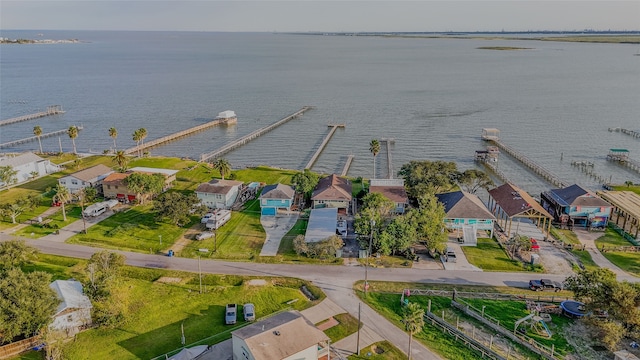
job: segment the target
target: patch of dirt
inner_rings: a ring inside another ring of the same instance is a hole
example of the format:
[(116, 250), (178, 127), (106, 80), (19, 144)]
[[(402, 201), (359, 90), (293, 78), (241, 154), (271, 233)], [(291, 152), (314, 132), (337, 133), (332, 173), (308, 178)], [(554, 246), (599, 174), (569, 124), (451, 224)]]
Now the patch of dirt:
[(540, 248), (538, 252), (540, 256), (540, 261), (546, 273), (552, 274), (573, 275), (574, 273), (572, 266), (573, 257), (563, 249), (560, 249), (547, 242), (539, 241)]
[(185, 247), (191, 243), (197, 234), (203, 231), (200, 223), (197, 223), (188, 229), (181, 237), (177, 239), (174, 243), (168, 250), (173, 250), (174, 254), (179, 254)]
[(161, 277), (155, 282), (164, 283), (180, 283), (182, 280), (182, 278), (172, 277)]
[(263, 286), (267, 284), (266, 280), (262, 279), (252, 279), (246, 282), (248, 283), (245, 284), (252, 286)]

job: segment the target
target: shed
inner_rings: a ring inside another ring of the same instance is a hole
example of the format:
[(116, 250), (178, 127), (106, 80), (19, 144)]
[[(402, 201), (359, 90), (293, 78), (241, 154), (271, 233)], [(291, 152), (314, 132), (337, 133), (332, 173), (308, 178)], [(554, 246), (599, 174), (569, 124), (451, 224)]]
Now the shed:
[(318, 209), (312, 209), (310, 215), (305, 236), (305, 242), (319, 242), (328, 238), (336, 234), (337, 226), (338, 208), (320, 208)]
[(91, 316), (92, 305), (90, 300), (83, 292), (82, 284), (74, 280), (56, 280), (49, 285), (56, 293), (57, 297), (61, 301), (57, 308), (53, 321), (50, 325), (50, 329), (64, 332), (67, 336), (71, 336), (78, 332), (84, 327), (92, 323)]

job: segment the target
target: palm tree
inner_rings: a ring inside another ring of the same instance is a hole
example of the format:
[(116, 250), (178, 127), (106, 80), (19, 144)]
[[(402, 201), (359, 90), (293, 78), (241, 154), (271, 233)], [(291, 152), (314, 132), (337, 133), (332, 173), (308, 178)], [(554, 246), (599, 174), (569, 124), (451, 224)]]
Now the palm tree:
[(137, 130), (140, 132), (140, 136), (141, 144), (144, 144), (144, 140), (147, 136), (147, 132), (146, 128), (141, 128)]
[(128, 159), (124, 151), (125, 150), (117, 150), (113, 160), (118, 166), (120, 172), (124, 172), (125, 171), (127, 167)]
[(409, 332), (410, 336), (408, 354), (408, 359), (411, 360), (411, 350), (412, 338), (413, 334), (421, 330), (424, 326), (424, 319), (425, 313), (424, 309), (420, 307), (419, 303), (409, 303), (403, 309), (403, 320), (402, 320), (405, 325), (405, 329)]
[(373, 139), (370, 143), (370, 147), (369, 149), (371, 153), (372, 153), (374, 158), (373, 163), (373, 174), (372, 179), (375, 179), (376, 175), (375, 165), (376, 161), (376, 157), (377, 155), (380, 151), (380, 143), (377, 139)]
[(219, 171), (221, 176), (222, 180), (224, 180), (226, 174), (230, 173), (231, 171), (231, 166), (229, 162), (225, 159), (224, 158), (220, 158), (213, 162), (213, 168)]
[(73, 153), (76, 154), (77, 154), (76, 148), (75, 139), (78, 135), (78, 129), (75, 125), (71, 125), (73, 126), (70, 126), (67, 132), (69, 137), (71, 138), (73, 146)]
[(71, 195), (68, 189), (64, 186), (59, 183), (58, 183), (54, 189), (55, 194), (53, 198), (54, 198), (54, 200), (61, 203), (63, 216), (63, 219), (66, 223), (67, 219), (65, 209), (65, 205), (70, 199)]
[(633, 186), (633, 182), (628, 180), (623, 183), (629, 188), (632, 184)]
[(42, 133), (42, 129), (40, 126), (36, 126), (33, 128), (33, 132), (36, 137), (37, 137), (39, 144), (40, 153), (42, 154), (43, 150), (42, 151), (41, 137)]
[[(136, 146), (139, 146), (141, 141), (142, 135), (140, 131), (140, 129), (137, 130), (136, 129), (132, 135), (133, 140), (136, 141)], [(140, 151), (138, 148), (138, 156), (140, 156)]]
[(117, 148), (116, 145), (116, 140), (118, 133), (116, 128), (115, 127), (111, 127), (110, 129), (109, 127), (109, 135), (113, 140), (113, 151), (115, 152)]

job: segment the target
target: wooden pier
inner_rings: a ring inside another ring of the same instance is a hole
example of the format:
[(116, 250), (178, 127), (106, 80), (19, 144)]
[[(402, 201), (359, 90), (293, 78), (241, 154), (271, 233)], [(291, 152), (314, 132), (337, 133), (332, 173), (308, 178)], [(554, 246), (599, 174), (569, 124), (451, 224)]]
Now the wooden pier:
[(619, 128), (609, 128), (608, 131), (611, 132), (620, 132), (622, 133), (630, 136), (637, 139), (640, 139), (640, 132), (626, 129), (617, 127)]
[(387, 178), (392, 180), (393, 176), (393, 170), (392, 159), (391, 144), (395, 142), (395, 139), (391, 138), (390, 139), (384, 138), (383, 137), (380, 141), (386, 143), (387, 157), (388, 174)]
[(24, 121), (35, 119), (48, 116), (61, 114), (65, 112), (62, 109), (61, 105), (52, 105), (48, 106), (46, 111), (36, 113), (13, 118), (0, 121), (0, 126), (2, 126)]
[(323, 140), (319, 147), (313, 155), (312, 157), (307, 164), (304, 169), (311, 169), (311, 168), (318, 158), (335, 132), (339, 127), (344, 128), (346, 124), (330, 124), (327, 126), (331, 128), (328, 133)]
[(610, 149), (610, 151), (606, 158), (608, 161), (612, 161), (624, 166), (639, 173), (640, 173), (640, 162), (629, 158), (629, 151), (626, 149)]
[(497, 162), (493, 161), (490, 160), (490, 158), (484, 157), (480, 157), (476, 156), (475, 161), (479, 162), (483, 164), (501, 180), (505, 183), (516, 184), (510, 180), (504, 173), (497, 168)]
[(296, 112), (272, 124), (257, 130), (238, 139), (229, 143), (218, 149), (212, 152), (200, 155), (200, 162), (204, 162), (210, 159), (216, 158), (264, 134), (289, 121), (302, 115), (313, 108), (312, 106), (305, 106)]
[(597, 174), (594, 170), (594, 163), (590, 162), (582, 161), (571, 161), (571, 166), (578, 167), (580, 171), (591, 178), (597, 180), (601, 184), (607, 184), (611, 182), (611, 175), (608, 180), (602, 176)]
[(146, 143), (135, 146), (124, 150), (125, 154), (129, 154), (138, 153), (144, 150), (161, 145), (168, 142), (175, 140), (179, 138), (191, 135), (197, 132), (205, 130), (215, 126), (227, 124), (231, 124), (237, 122), (237, 117), (231, 118), (218, 118), (203, 124), (192, 127), (188, 129), (184, 130), (162, 137), (158, 139), (152, 140)]
[[(34, 136), (17, 140), (0, 144), (0, 148), (6, 148), (30, 142), (37, 141), (38, 137)], [(68, 129), (64, 129), (56, 131), (53, 132), (45, 133), (39, 136), (41, 139), (60, 135), (68, 133)], [(79, 131), (83, 130), (83, 126), (75, 126)]]
[(545, 180), (557, 187), (562, 188), (568, 186), (566, 183), (548, 170), (514, 149), (500, 141), (498, 134), (499, 134), (499, 130), (495, 129), (483, 129), (482, 139), (484, 140), (492, 142), (502, 150), (520, 162)]
[(341, 176), (346, 176), (354, 158), (354, 154), (350, 154), (347, 158), (346, 162), (341, 173)]

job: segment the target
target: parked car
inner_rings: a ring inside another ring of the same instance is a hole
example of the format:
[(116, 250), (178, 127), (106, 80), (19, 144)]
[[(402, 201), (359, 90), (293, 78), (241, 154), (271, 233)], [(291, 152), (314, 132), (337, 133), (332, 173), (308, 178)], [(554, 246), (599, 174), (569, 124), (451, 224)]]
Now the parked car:
[(250, 303), (246, 303), (248, 304), (244, 304), (243, 309), (244, 320), (247, 321), (255, 321), (255, 309), (254, 304)]
[(446, 254), (446, 261), (449, 262), (456, 262), (456, 255), (453, 249), (447, 249)]
[(197, 235), (196, 235), (195, 239), (198, 240), (204, 240), (210, 238), (214, 236), (214, 233), (210, 232), (203, 232)]
[(541, 291), (546, 290), (553, 291), (557, 292), (562, 290), (562, 284), (558, 282), (550, 280), (551, 279), (542, 279), (538, 280), (530, 280), (529, 283), (529, 288), (534, 291)]
[(215, 215), (214, 213), (207, 213), (201, 218), (201, 222), (202, 224), (206, 224), (209, 219)]
[(229, 325), (236, 324), (237, 310), (237, 305), (235, 304), (228, 304), (226, 305), (225, 318), (225, 324)]

